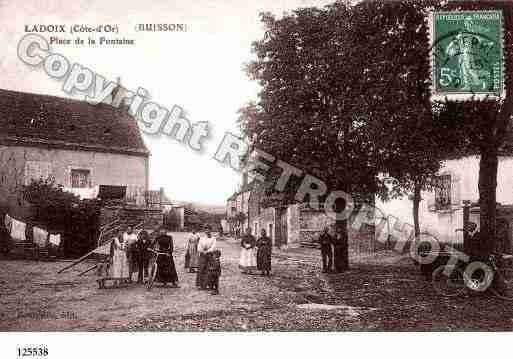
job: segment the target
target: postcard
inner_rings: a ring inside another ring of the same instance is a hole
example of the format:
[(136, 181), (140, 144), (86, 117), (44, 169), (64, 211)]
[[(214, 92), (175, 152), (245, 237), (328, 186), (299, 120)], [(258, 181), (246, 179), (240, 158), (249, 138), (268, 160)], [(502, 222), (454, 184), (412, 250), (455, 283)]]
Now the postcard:
[[(357, 346), (351, 355), (359, 355), (375, 332), (411, 334), (421, 332), (510, 332), (513, 327), (513, 38), (513, 3), (506, 1), (389, 1), (301, 0), (242, 2), (223, 0), (178, 1), (0, 0), (0, 71), (0, 331), (14, 339), (5, 358), (35, 357), (52, 359), (71, 356), (58, 343), (82, 350), (73, 356), (160, 356), (139, 350), (166, 340), (185, 346), (179, 355), (212, 355), (226, 347), (236, 357), (263, 356), (272, 346), (296, 349), (300, 357), (317, 347), (329, 350), (329, 339)], [(94, 353), (111, 338), (123, 352)]]

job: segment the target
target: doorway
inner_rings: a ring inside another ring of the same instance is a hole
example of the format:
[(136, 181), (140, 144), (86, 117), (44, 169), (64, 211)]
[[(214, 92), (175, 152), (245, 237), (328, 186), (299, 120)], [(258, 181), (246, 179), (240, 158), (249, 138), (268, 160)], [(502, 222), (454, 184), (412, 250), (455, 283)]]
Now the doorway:
[(279, 248), (279, 247), (283, 246), (288, 244), (288, 238), (287, 231), (288, 231), (287, 224), (287, 207), (276, 208), (275, 217), (275, 246)]

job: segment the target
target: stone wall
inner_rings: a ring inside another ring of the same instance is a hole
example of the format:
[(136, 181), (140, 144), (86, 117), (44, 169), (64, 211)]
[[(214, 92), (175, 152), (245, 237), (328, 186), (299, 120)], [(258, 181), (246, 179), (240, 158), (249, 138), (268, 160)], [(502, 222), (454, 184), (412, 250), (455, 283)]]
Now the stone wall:
[(331, 218), (326, 215), (324, 211), (320, 210), (315, 210), (308, 208), (304, 207), (300, 212), (299, 223), (300, 231), (299, 242), (311, 242), (316, 240), (323, 229), (327, 226), (333, 225), (335, 221)]
[(262, 210), (260, 203), (262, 197), (263, 191), (263, 186), (260, 184), (256, 184), (249, 193), (248, 204), (248, 215), (249, 223), (254, 233), (255, 223), (256, 223), (258, 228), (261, 228), (260, 217)]
[(287, 246), (295, 247), (299, 246), (300, 242), (300, 212), (301, 212), (299, 204), (296, 204), (288, 206), (287, 211), (287, 233), (288, 231), (287, 238)]
[(56, 149), (49, 149), (34, 147), (10, 146), (1, 146), (0, 151), (0, 206), (4, 207), (15, 216), (22, 215), (25, 206), (20, 195), (23, 186), (31, 180), (26, 175), (29, 168), (31, 173), (45, 177), (52, 176), (57, 184), (67, 187), (71, 187), (71, 169), (84, 169), (90, 171), (90, 185), (112, 185), (127, 186), (128, 193), (147, 190), (147, 158), (139, 156), (106, 153), (87, 151), (75, 151)]

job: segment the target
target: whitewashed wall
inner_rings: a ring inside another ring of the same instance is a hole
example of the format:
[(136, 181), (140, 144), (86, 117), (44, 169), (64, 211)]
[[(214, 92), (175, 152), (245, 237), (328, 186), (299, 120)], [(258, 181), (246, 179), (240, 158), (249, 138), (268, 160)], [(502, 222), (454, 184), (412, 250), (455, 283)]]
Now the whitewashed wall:
[[(423, 199), (420, 205), (419, 214), (421, 230), (430, 233), (442, 241), (456, 243), (464, 241), (461, 232), (455, 232), (456, 228), (461, 228), (463, 224), (463, 217), (462, 200), (477, 202), (479, 197), (478, 190), (479, 156), (471, 156), (462, 159), (446, 161), (439, 174), (443, 175), (451, 174), (451, 209), (439, 211), (434, 210), (434, 192), (422, 192)], [(497, 201), (503, 204), (513, 204), (513, 157), (500, 157), (498, 169)], [(408, 224), (413, 225), (413, 217), (412, 212), (413, 202), (404, 196), (403, 198), (383, 203), (376, 197), (376, 207), (389, 219), (389, 223), (393, 223), (396, 217)], [(472, 215), (471, 220), (479, 224), (479, 219)]]

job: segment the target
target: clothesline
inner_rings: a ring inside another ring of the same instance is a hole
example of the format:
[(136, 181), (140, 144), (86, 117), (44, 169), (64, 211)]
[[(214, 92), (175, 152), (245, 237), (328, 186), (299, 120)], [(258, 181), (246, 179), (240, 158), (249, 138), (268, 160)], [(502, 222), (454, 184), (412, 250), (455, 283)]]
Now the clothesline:
[[(9, 216), (10, 218), (26, 224), (26, 225), (34, 227), (38, 227), (45, 230), (46, 231), (51, 234), (60, 234), (61, 232), (62, 231), (54, 230), (49, 230), (48, 228), (44, 228), (45, 226), (37, 222), (28, 220), (21, 220), (12, 216), (10, 216), (7, 212), (5, 216)], [(5, 221), (4, 224), (4, 226), (8, 229), (5, 225)]]
[[(61, 234), (55, 231), (49, 231), (40, 227), (32, 223), (28, 223), (28, 225), (32, 227), (32, 241), (39, 246), (44, 246), (50, 243), (54, 245), (59, 246), (61, 241)], [(26, 232), (27, 232), (27, 223), (9, 215), (7, 212), (5, 215), (4, 224), (11, 238), (17, 241), (23, 242), (27, 241)]]

